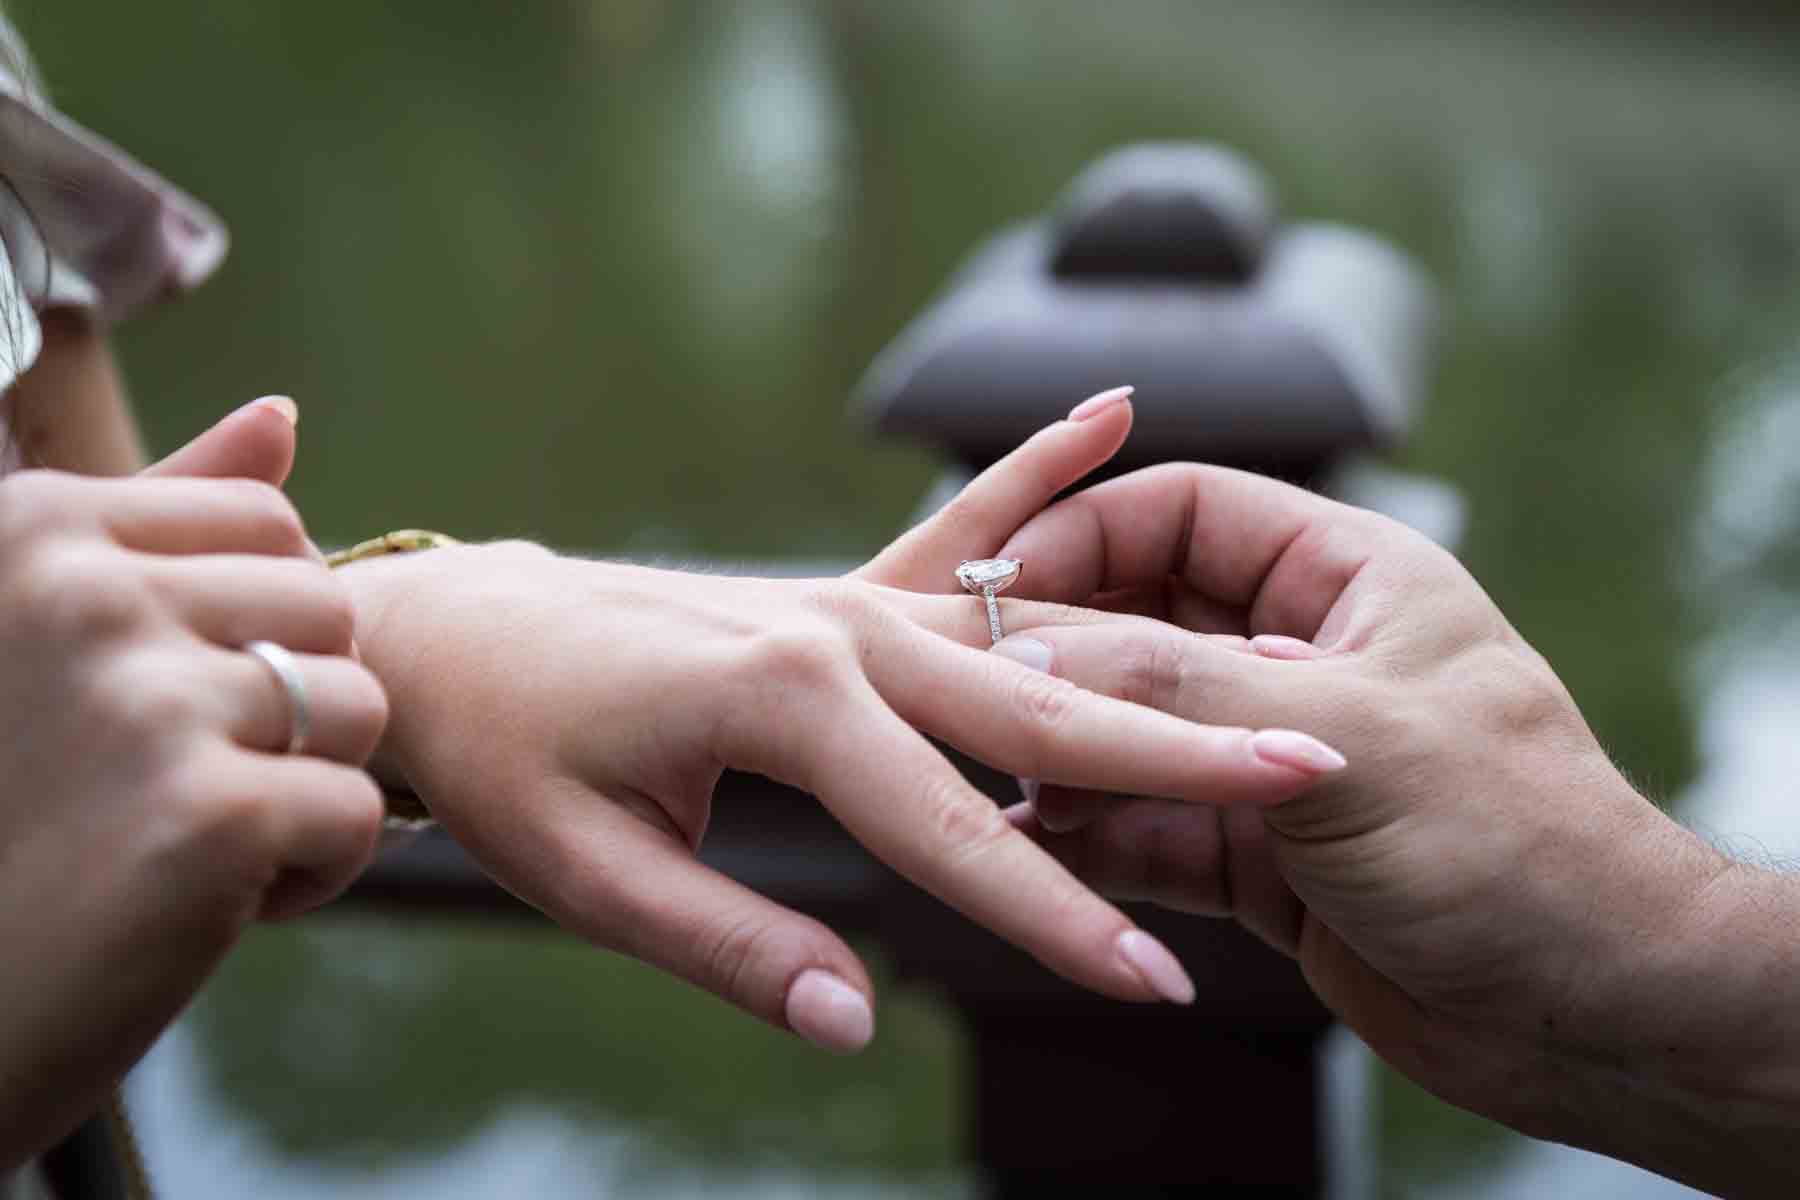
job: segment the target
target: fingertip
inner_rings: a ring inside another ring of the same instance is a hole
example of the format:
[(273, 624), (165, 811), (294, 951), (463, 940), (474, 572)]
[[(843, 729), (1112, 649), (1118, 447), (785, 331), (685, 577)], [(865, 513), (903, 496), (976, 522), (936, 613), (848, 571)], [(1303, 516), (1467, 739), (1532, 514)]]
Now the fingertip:
[(1308, 734), (1286, 729), (1262, 729), (1253, 734), (1248, 741), (1252, 752), (1260, 760), (1313, 777), (1340, 771), (1347, 766), (1347, 760), (1341, 752)]
[(1024, 635), (1011, 635), (991, 645), (990, 653), (1005, 658), (1042, 673), (1053, 673), (1054, 655), (1052, 647), (1042, 640)]
[(1042, 828), (1033, 804), (1029, 802), (1019, 802), (1003, 809), (1002, 814), (1011, 826), (1017, 831), (1028, 834)]
[(1090, 420), (1129, 401), (1134, 392), (1134, 386), (1124, 385), (1106, 390), (1091, 396), (1077, 404), (1069, 413), (1067, 419), (1072, 422), (1082, 422)]
[(263, 408), (276, 413), (282, 417), (289, 426), (297, 426), (299, 415), (298, 405), (292, 398), (285, 395), (270, 395), (253, 400), (247, 408)]
[(194, 464), (204, 475), (255, 479), (279, 487), (284, 483), (292, 468), (297, 447), (296, 431), (297, 411), (287, 397), (265, 397), (244, 406), (221, 422), (215, 433), (204, 435), (207, 461)]
[(874, 1019), (871, 1003), (863, 993), (829, 970), (814, 966), (802, 972), (789, 987), (785, 1003), (786, 1020), (792, 1031), (821, 1048), (840, 1055), (860, 1052), (873, 1039)]
[(1088, 823), (1091, 817), (1088, 806), (1080, 802), (1073, 796), (1060, 790), (1039, 794), (1035, 801), (1034, 809), (1039, 824), (1050, 833), (1060, 834), (1072, 832)]
[(1143, 930), (1132, 928), (1120, 933), (1115, 943), (1118, 957), (1128, 971), (1164, 1001), (1183, 1006), (1192, 1004), (1197, 994), (1191, 978), (1174, 955), (1158, 940)]

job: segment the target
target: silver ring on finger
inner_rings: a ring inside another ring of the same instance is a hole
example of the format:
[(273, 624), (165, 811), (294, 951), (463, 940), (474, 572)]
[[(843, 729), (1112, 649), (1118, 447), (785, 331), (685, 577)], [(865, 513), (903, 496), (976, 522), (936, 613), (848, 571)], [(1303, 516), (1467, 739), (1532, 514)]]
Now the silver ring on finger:
[(989, 558), (963, 561), (956, 570), (956, 577), (966, 590), (981, 597), (985, 602), (992, 643), (997, 643), (1004, 637), (996, 596), (1016, 582), (1022, 570), (1022, 561), (1017, 559)]
[(285, 751), (289, 755), (302, 753), (311, 731), (311, 719), (305, 682), (298, 662), (292, 653), (276, 643), (260, 640), (247, 643), (243, 651), (263, 662), (271, 671), (285, 693), (289, 717), (289, 735)]

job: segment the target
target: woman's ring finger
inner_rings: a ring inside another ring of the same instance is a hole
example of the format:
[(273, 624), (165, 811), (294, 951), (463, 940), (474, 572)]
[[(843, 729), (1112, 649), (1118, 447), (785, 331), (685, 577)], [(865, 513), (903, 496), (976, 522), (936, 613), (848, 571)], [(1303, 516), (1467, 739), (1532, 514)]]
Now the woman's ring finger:
[(345, 656), (296, 654), (268, 641), (247, 643), (244, 655), (229, 655), (244, 681), (237, 693), (246, 703), (238, 704), (230, 735), (243, 746), (272, 753), (305, 754), (351, 764), (362, 764), (377, 746), (386, 717), (386, 700), (379, 684), (365, 668)]

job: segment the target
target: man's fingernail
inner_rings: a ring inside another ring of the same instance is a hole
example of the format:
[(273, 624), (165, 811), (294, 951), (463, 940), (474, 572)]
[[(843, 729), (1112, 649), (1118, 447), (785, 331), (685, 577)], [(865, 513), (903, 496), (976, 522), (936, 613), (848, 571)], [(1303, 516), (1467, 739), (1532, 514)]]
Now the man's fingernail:
[(1190, 978), (1174, 955), (1160, 941), (1140, 929), (1130, 929), (1119, 935), (1116, 945), (1120, 959), (1155, 992), (1166, 1001), (1182, 1005), (1190, 1004), (1195, 998), (1195, 987)]
[(277, 412), (292, 425), (297, 425), (299, 413), (297, 403), (291, 398), (284, 395), (270, 395), (252, 401), (250, 407), (265, 407)]
[(1288, 660), (1303, 660), (1321, 657), (1325, 651), (1307, 641), (1283, 635), (1258, 635), (1250, 640), (1250, 648), (1260, 656)]
[(812, 968), (803, 972), (791, 985), (785, 1003), (785, 1015), (791, 1029), (815, 1045), (835, 1053), (848, 1054), (862, 1050), (873, 1037), (874, 1023), (871, 1007), (863, 994), (832, 973), (821, 968)]
[(1079, 807), (1060, 805), (1048, 808), (1038, 805), (1035, 809), (1039, 824), (1047, 831), (1056, 834), (1069, 833), (1087, 824), (1090, 818), (1087, 812)]
[(1053, 662), (1053, 650), (1048, 644), (1038, 639), (1025, 636), (1006, 637), (992, 646), (991, 652), (1039, 672), (1049, 673)]
[(1133, 386), (1121, 386), (1094, 395), (1081, 402), (1072, 409), (1068, 415), (1068, 420), (1078, 422), (1087, 420), (1121, 403), (1133, 394), (1134, 390)]
[(1254, 755), (1267, 762), (1313, 774), (1318, 774), (1341, 770), (1348, 762), (1341, 753), (1310, 735), (1291, 730), (1279, 729), (1267, 729), (1256, 732), (1249, 741)]

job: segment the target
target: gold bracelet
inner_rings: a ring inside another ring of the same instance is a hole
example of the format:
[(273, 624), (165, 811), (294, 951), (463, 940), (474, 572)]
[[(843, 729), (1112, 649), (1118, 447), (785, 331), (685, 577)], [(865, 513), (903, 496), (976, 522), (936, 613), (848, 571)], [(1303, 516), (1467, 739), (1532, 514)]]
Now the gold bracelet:
[(402, 553), (462, 545), (459, 540), (443, 533), (419, 529), (403, 529), (390, 532), (326, 555), (327, 566), (334, 568), (353, 562), (389, 554)]
[[(395, 530), (327, 555), (326, 562), (329, 567), (336, 568), (350, 563), (391, 554), (404, 553), (462, 545), (459, 540), (439, 532), (416, 529)], [(385, 828), (397, 831), (413, 831), (425, 828), (436, 822), (416, 793), (383, 786), (386, 813)]]

